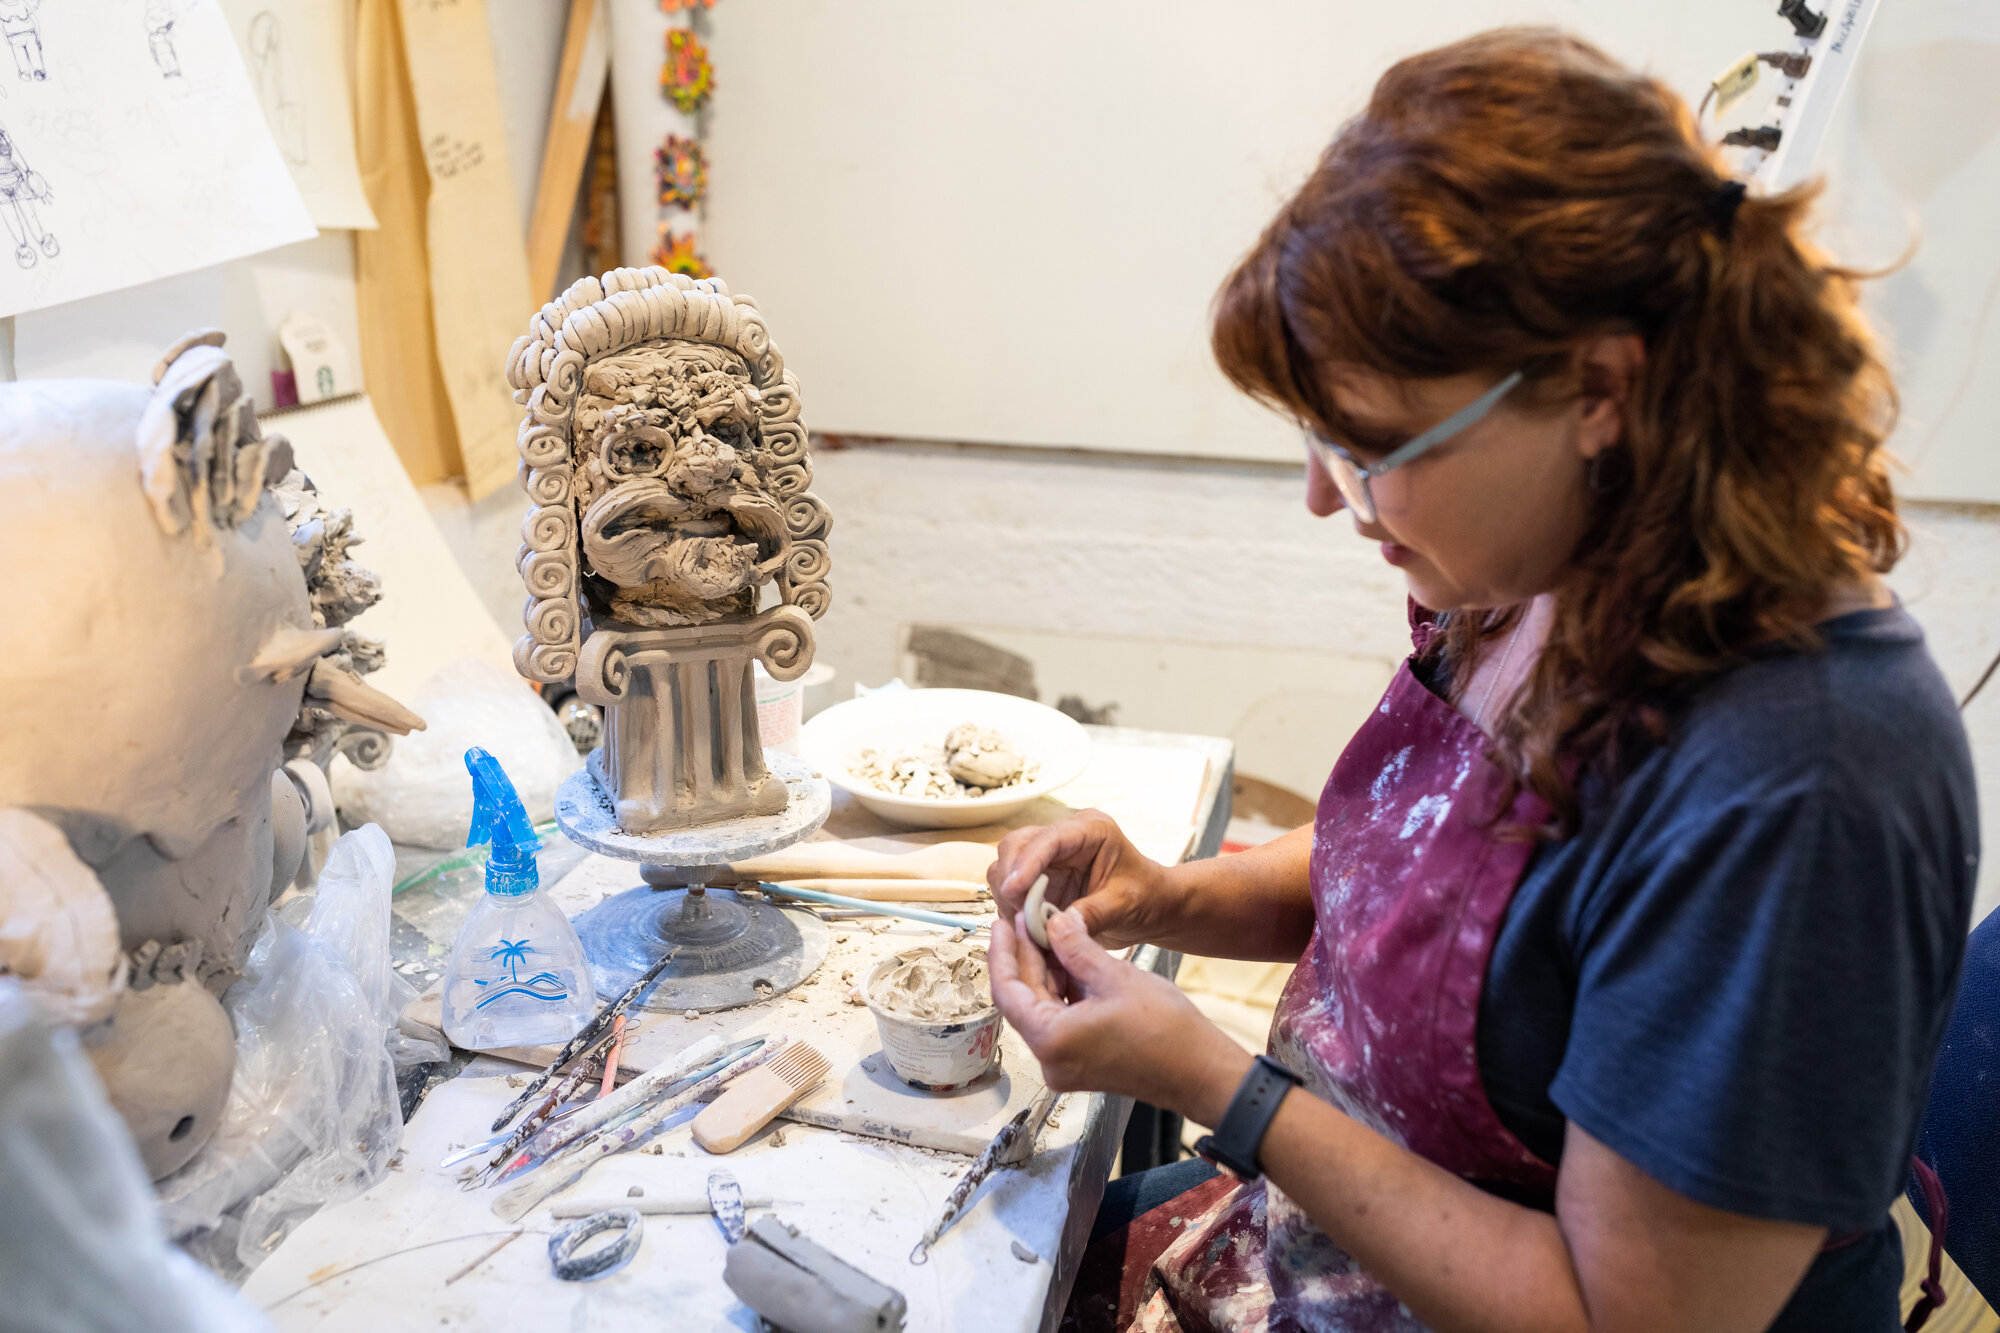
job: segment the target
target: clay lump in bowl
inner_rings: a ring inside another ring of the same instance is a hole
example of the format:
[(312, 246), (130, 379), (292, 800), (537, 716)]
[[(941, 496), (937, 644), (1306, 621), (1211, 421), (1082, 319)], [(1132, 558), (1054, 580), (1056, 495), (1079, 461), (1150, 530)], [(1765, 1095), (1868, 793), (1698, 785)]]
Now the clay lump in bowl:
[[(1001, 822), (1080, 775), (1088, 761), (1091, 741), (1079, 723), (1052, 708), (1010, 695), (963, 689), (924, 689), (872, 695), (826, 708), (805, 724), (798, 739), (799, 754), (878, 817), (903, 827), (964, 828)], [(955, 730), (967, 726), (998, 734), (1023, 762), (1027, 779), (987, 790), (984, 795), (899, 795), (883, 789), (863, 774), (876, 765), (862, 759), (864, 750), (881, 757), (941, 747)]]

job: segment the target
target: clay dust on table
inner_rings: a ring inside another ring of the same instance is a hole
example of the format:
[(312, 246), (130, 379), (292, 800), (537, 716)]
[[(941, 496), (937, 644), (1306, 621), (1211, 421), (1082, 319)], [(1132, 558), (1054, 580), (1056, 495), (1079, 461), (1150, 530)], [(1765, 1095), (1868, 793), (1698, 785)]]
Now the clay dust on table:
[(895, 955), (894, 964), (876, 983), (871, 997), (880, 1006), (896, 1015), (926, 1023), (947, 1023), (979, 1014), (991, 1007), (985, 948), (977, 946), (945, 944), (917, 947)]

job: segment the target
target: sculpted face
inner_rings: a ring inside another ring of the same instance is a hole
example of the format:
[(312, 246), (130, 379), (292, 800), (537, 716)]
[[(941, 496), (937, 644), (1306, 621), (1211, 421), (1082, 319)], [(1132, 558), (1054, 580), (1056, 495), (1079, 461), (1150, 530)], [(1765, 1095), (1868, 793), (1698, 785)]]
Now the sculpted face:
[(608, 356), (587, 367), (575, 417), (575, 482), (587, 592), (593, 610), (645, 629), (697, 624), (754, 612), (758, 587), (774, 578), (784, 558), (786, 519), (772, 488), (774, 462), (762, 436), (759, 392), (743, 359), (733, 350), (697, 342), (674, 340)]

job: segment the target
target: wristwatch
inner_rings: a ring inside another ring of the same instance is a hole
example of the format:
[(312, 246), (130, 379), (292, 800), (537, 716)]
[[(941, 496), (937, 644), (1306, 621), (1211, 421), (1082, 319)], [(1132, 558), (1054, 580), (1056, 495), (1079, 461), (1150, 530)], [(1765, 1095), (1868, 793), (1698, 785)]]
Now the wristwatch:
[(1266, 1132), (1286, 1094), (1302, 1082), (1300, 1077), (1267, 1055), (1258, 1054), (1235, 1093), (1214, 1134), (1201, 1136), (1193, 1146), (1198, 1155), (1246, 1182), (1260, 1177), (1259, 1151)]

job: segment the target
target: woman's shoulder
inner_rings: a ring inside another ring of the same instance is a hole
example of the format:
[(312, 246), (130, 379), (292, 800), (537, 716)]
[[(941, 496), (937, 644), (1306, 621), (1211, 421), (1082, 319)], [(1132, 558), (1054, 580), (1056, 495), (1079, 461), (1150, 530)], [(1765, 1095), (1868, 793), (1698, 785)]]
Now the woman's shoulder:
[(1915, 620), (1900, 605), (1852, 613), (1821, 625), (1817, 646), (1768, 651), (1716, 677), (1673, 713), (1666, 742), (1641, 767), (1655, 769), (1654, 780), (1673, 789), (1692, 783), (1723, 799), (1762, 792), (1809, 790), (1822, 799), (1849, 797), (1869, 802), (1940, 785), (1971, 791), (1973, 762), (1956, 704)]

